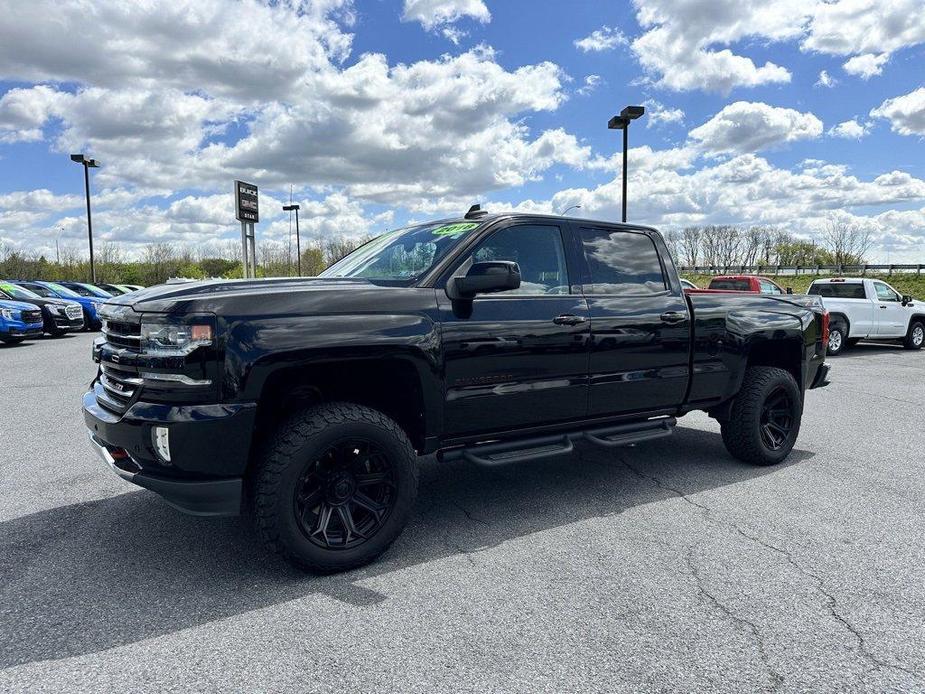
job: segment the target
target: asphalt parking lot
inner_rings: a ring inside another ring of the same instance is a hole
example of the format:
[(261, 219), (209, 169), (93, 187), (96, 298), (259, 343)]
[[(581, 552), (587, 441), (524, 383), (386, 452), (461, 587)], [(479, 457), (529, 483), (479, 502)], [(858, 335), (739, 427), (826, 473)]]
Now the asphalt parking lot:
[(705, 416), (686, 417), (674, 438), (619, 451), (586, 450), (571, 458), (498, 469), (424, 460), (418, 514), (380, 562), (349, 574), (325, 577), (305, 576), (265, 553), (246, 524), (237, 519), (190, 519), (113, 475), (88, 447), (79, 408), (80, 396), (96, 370), (89, 357), (92, 336), (83, 334), (0, 349), (0, 689), (5, 691), (74, 690), (524, 691), (779, 690), (785, 691), (922, 690), (925, 686), (925, 551), (923, 539), (925, 355), (890, 346), (861, 345), (833, 361), (832, 386), (809, 393), (798, 448), (781, 467), (757, 469), (733, 461), (723, 448), (717, 425)]

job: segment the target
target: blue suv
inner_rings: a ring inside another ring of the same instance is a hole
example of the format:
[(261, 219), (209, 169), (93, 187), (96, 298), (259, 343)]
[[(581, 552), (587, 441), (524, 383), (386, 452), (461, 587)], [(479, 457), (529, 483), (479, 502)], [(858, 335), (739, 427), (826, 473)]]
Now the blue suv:
[(41, 309), (34, 305), (29, 303), (0, 299), (0, 342), (11, 344), (20, 342), (28, 338), (39, 337), (43, 334), (43, 318)]
[(107, 300), (103, 297), (83, 296), (59, 283), (47, 281), (18, 281), (14, 283), (46, 298), (57, 298), (77, 302), (82, 306), (84, 315), (84, 328), (90, 330), (99, 330), (101, 326), (101, 320), (97, 314), (98, 307)]

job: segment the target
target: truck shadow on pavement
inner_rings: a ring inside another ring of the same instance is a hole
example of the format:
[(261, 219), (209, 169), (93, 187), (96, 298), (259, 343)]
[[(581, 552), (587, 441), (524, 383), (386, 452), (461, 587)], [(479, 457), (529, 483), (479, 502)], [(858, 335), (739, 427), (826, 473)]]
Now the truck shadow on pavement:
[(572, 457), (500, 468), (479, 468), (463, 462), (441, 463), (429, 458), (422, 465), (418, 510), (404, 534), (378, 562), (348, 574), (312, 577), (267, 554), (249, 525), (239, 519), (195, 519), (179, 513), (145, 491), (56, 508), (0, 523), (0, 669), (37, 661), (85, 655), (163, 635), (318, 593), (369, 610), (389, 597), (361, 585), (361, 581), (409, 567), (485, 550), (510, 540), (588, 519), (604, 517), (676, 496), (708, 491), (781, 471), (813, 456), (797, 449), (784, 464), (770, 468), (751, 467), (730, 459), (717, 433), (680, 427), (675, 436), (628, 450), (583, 450)]

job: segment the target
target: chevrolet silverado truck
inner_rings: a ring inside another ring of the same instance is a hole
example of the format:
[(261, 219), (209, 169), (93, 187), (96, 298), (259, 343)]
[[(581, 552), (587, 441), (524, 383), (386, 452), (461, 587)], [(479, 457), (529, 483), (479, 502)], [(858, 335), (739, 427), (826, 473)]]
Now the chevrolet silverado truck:
[(473, 209), (464, 217), (411, 226), (373, 239), (314, 278), (206, 281), (155, 287), (110, 299), (101, 307), (102, 333), (92, 347), (99, 369), (82, 404), (92, 446), (120, 477), (162, 495), (168, 503), (195, 515), (250, 515), (267, 545), (301, 567), (320, 572), (345, 570), (371, 561), (391, 544), (408, 520), (417, 492), (418, 456), (490, 466), (568, 455), (576, 445), (612, 448), (671, 435), (678, 417), (702, 409), (720, 422), (724, 444), (735, 458), (757, 465), (777, 464), (789, 455), (799, 432), (805, 390), (826, 384), (827, 317), (817, 296), (685, 295), (661, 235), (652, 228), (530, 214), (490, 215)]
[(820, 296), (831, 317), (831, 327), (827, 349), (828, 354), (835, 356), (862, 340), (900, 341), (906, 349), (920, 350), (925, 342), (925, 303), (913, 300), (911, 296), (901, 294), (884, 281), (865, 278), (827, 278), (813, 281), (807, 294)]

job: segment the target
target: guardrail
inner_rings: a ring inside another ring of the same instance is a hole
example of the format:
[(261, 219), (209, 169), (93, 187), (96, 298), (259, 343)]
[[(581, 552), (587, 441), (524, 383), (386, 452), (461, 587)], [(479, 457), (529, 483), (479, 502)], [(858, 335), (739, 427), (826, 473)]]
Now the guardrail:
[(683, 273), (710, 275), (743, 274), (770, 275), (793, 275), (810, 274), (857, 275), (864, 276), (869, 273), (891, 275), (895, 273), (912, 273), (921, 274), (925, 264), (864, 264), (862, 265), (720, 265), (696, 266), (681, 266), (679, 271)]

